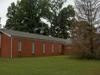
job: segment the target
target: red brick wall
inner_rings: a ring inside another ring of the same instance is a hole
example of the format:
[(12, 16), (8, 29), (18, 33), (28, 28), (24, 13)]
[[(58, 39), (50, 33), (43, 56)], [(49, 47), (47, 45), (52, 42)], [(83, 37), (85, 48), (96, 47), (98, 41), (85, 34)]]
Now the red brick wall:
[(6, 36), (8, 35), (2, 34), (1, 38), (2, 36), (1, 45), (1, 57), (11, 57), (11, 46), (10, 43), (11, 45), (11, 41), (10, 37)]
[(43, 56), (42, 45), (42, 41), (41, 40), (37, 40), (37, 39), (33, 42), (35, 42), (35, 56)]
[(18, 39), (14, 37), (12, 39), (12, 53), (13, 57), (17, 57), (18, 55)]
[[(13, 57), (29, 57), (33, 56), (32, 53), (32, 44), (34, 41), (35, 47), (35, 51), (34, 55), (37, 56), (46, 56), (57, 55), (66, 54), (70, 54), (71, 50), (71, 46), (70, 45), (66, 45), (63, 47), (62, 48), (63, 45), (59, 43), (55, 42), (48, 41), (36, 39), (35, 40), (27, 38), (13, 37), (12, 40), (12, 53)], [(11, 55), (11, 44), (10, 46), (11, 42), (11, 38), (6, 35), (2, 34), (2, 39), (1, 52), (1, 56), (4, 57), (10, 57)], [(19, 53), (18, 49), (18, 45), (19, 39), (22, 43), (22, 49)], [(45, 52), (43, 55), (43, 48), (42, 50), (43, 46), (43, 42), (45, 45)], [(54, 45), (54, 51), (52, 54), (52, 45)]]
[[(35, 40), (35, 47), (36, 45), (35, 50), (35, 56), (46, 56), (57, 55), (61, 55), (62, 51), (62, 48), (60, 52), (59, 49), (60, 48), (62, 47), (62, 44), (57, 43), (48, 41), (39, 40)], [(43, 51), (42, 47), (44, 43), (45, 45), (45, 53), (43, 55)], [(54, 45), (54, 52), (52, 54), (52, 45)]]
[[(55, 43), (54, 46), (54, 55), (61, 55), (61, 52), (59, 51), (61, 47), (61, 44), (57, 43)], [(61, 48), (61, 50), (62, 50), (62, 49)]]
[[(23, 38), (15, 37), (13, 39), (13, 46), (12, 44), (13, 50), (13, 57), (27, 57), (32, 56), (32, 40), (27, 38)], [(18, 44), (20, 40), (22, 44), (22, 48), (20, 52), (18, 49)]]
[(68, 55), (72, 53), (72, 46), (70, 45), (64, 45), (64, 47), (63, 54), (67, 54)]
[(23, 38), (25, 39), (22, 39), (22, 56), (32, 56), (32, 40), (27, 38)]
[(46, 46), (45, 51), (45, 55), (48, 56), (52, 55), (52, 43), (48, 41), (45, 41), (45, 48)]

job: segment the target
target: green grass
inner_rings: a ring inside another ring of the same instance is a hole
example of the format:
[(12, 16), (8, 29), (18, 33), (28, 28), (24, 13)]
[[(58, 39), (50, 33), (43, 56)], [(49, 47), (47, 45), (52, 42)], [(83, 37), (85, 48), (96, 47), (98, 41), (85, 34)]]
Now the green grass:
[(100, 61), (94, 60), (85, 60), (71, 59), (66, 56), (55, 56), (53, 57), (40, 57), (26, 58), (22, 58), (8, 59), (0, 58), (0, 75), (100, 75)]

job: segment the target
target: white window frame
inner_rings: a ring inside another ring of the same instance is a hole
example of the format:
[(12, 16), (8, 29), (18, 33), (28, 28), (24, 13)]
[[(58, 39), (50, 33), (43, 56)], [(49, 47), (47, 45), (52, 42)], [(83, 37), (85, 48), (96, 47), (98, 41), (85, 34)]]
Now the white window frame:
[(18, 51), (22, 51), (22, 41), (20, 39), (18, 42)]
[(35, 52), (35, 43), (33, 41), (32, 46), (32, 54), (36, 53)]
[(43, 54), (45, 54), (45, 51), (46, 47), (44, 42), (42, 46)]

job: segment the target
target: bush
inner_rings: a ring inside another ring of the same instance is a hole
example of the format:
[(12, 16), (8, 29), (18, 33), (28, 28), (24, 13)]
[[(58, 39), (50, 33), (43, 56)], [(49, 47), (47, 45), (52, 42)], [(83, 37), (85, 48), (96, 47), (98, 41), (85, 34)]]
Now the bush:
[(100, 59), (100, 47), (98, 46), (94, 47), (94, 49), (93, 53), (91, 53), (90, 46), (88, 44), (87, 46), (83, 44), (84, 43), (79, 44), (74, 41), (73, 48), (73, 50), (71, 54), (75, 56), (76, 57), (80, 58), (93, 59)]

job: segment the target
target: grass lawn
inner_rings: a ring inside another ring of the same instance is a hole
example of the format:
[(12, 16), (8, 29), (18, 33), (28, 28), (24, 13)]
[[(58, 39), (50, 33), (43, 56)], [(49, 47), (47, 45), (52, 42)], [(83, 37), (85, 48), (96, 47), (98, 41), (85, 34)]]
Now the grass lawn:
[(10, 60), (12, 59), (6, 59), (0, 58), (0, 75), (100, 75), (100, 61), (94, 60), (85, 60), (71, 59), (66, 56), (54, 56), (52, 57), (41, 57), (25, 58), (17, 58)]

